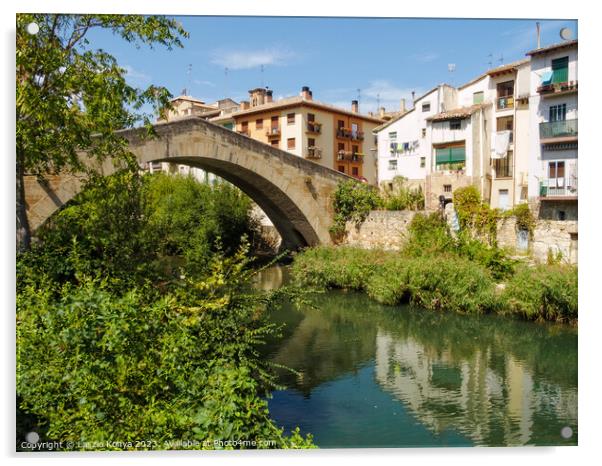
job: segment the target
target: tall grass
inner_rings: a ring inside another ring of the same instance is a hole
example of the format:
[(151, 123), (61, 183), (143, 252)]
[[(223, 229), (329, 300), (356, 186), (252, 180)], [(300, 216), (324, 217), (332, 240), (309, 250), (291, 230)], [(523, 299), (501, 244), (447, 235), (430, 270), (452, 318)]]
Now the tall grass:
[(511, 315), (530, 320), (545, 320), (563, 322), (577, 322), (577, 268), (567, 266), (545, 267), (520, 267), (515, 274), (507, 279), (505, 290), (499, 291), (494, 273), (481, 263), (453, 253), (434, 255), (412, 255), (402, 252), (390, 252), (349, 247), (330, 247), (322, 246), (298, 253), (292, 266), (293, 280), (299, 285), (317, 288), (340, 288), (366, 292), (371, 298), (380, 303), (390, 305), (410, 303), (427, 309), (471, 314), (496, 313)]

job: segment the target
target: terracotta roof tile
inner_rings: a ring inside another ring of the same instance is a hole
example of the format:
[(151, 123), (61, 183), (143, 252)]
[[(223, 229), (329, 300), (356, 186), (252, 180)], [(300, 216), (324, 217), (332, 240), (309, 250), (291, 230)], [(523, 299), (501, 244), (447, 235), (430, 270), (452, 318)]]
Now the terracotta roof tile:
[(465, 118), (471, 115), (481, 109), (491, 104), (476, 104), (470, 106), (453, 109), (443, 112), (441, 112), (426, 119), (429, 121), (441, 121), (460, 118)]

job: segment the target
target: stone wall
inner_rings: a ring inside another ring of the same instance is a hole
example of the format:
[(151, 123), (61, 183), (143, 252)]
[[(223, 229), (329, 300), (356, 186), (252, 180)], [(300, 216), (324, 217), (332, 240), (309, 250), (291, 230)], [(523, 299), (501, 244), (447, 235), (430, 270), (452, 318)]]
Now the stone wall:
[(402, 246), (405, 234), (408, 226), (416, 213), (415, 211), (371, 211), (367, 218), (361, 225), (357, 226), (354, 223), (348, 222), (346, 228), (346, 237), (344, 241), (345, 245), (355, 246), (367, 249), (380, 248), (388, 250), (400, 250)]
[[(549, 250), (556, 256), (559, 252), (562, 256), (562, 261), (575, 264), (578, 262), (578, 221), (537, 220), (532, 239), (525, 233), (521, 239), (516, 228), (516, 220), (513, 216), (499, 221), (497, 231), (498, 245), (519, 253), (528, 253), (538, 262), (546, 262)], [(403, 244), (407, 229), (416, 212), (412, 211), (372, 211), (361, 225), (357, 226), (349, 221), (346, 228), (347, 234), (343, 244), (368, 249), (380, 248), (388, 250), (400, 250)]]

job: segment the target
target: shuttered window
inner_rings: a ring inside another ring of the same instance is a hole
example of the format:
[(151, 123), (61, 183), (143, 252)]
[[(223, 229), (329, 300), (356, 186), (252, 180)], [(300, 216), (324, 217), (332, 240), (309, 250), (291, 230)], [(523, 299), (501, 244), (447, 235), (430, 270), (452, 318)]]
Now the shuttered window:
[(465, 154), (465, 147), (454, 147), (450, 148), (440, 148), (436, 149), (436, 165), (463, 162), (466, 160)]
[(552, 70), (553, 74), (552, 79), (552, 83), (561, 83), (568, 82), (568, 57), (563, 57), (556, 59), (552, 60)]

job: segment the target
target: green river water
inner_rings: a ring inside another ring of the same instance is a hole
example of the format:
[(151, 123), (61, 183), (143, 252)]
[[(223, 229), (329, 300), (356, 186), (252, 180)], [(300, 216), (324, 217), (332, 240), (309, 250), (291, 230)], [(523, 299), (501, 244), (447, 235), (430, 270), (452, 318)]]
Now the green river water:
[[(278, 370), (279, 382), (287, 389), (274, 391), (268, 402), (272, 418), (288, 431), (298, 425), (304, 433), (312, 433), (316, 444), (322, 448), (361, 447), (510, 446), (529, 445), (577, 445), (577, 330), (569, 327), (519, 321), (495, 316), (463, 316), (401, 306), (393, 307), (378, 305), (363, 294), (331, 290), (313, 298), (316, 308), (298, 309), (285, 304), (271, 315), (271, 322), (284, 325), (281, 337), (270, 341), (263, 350), (266, 358), (296, 371)], [(257, 286), (266, 289), (279, 287), (287, 281), (287, 268), (273, 267), (260, 273)]]

